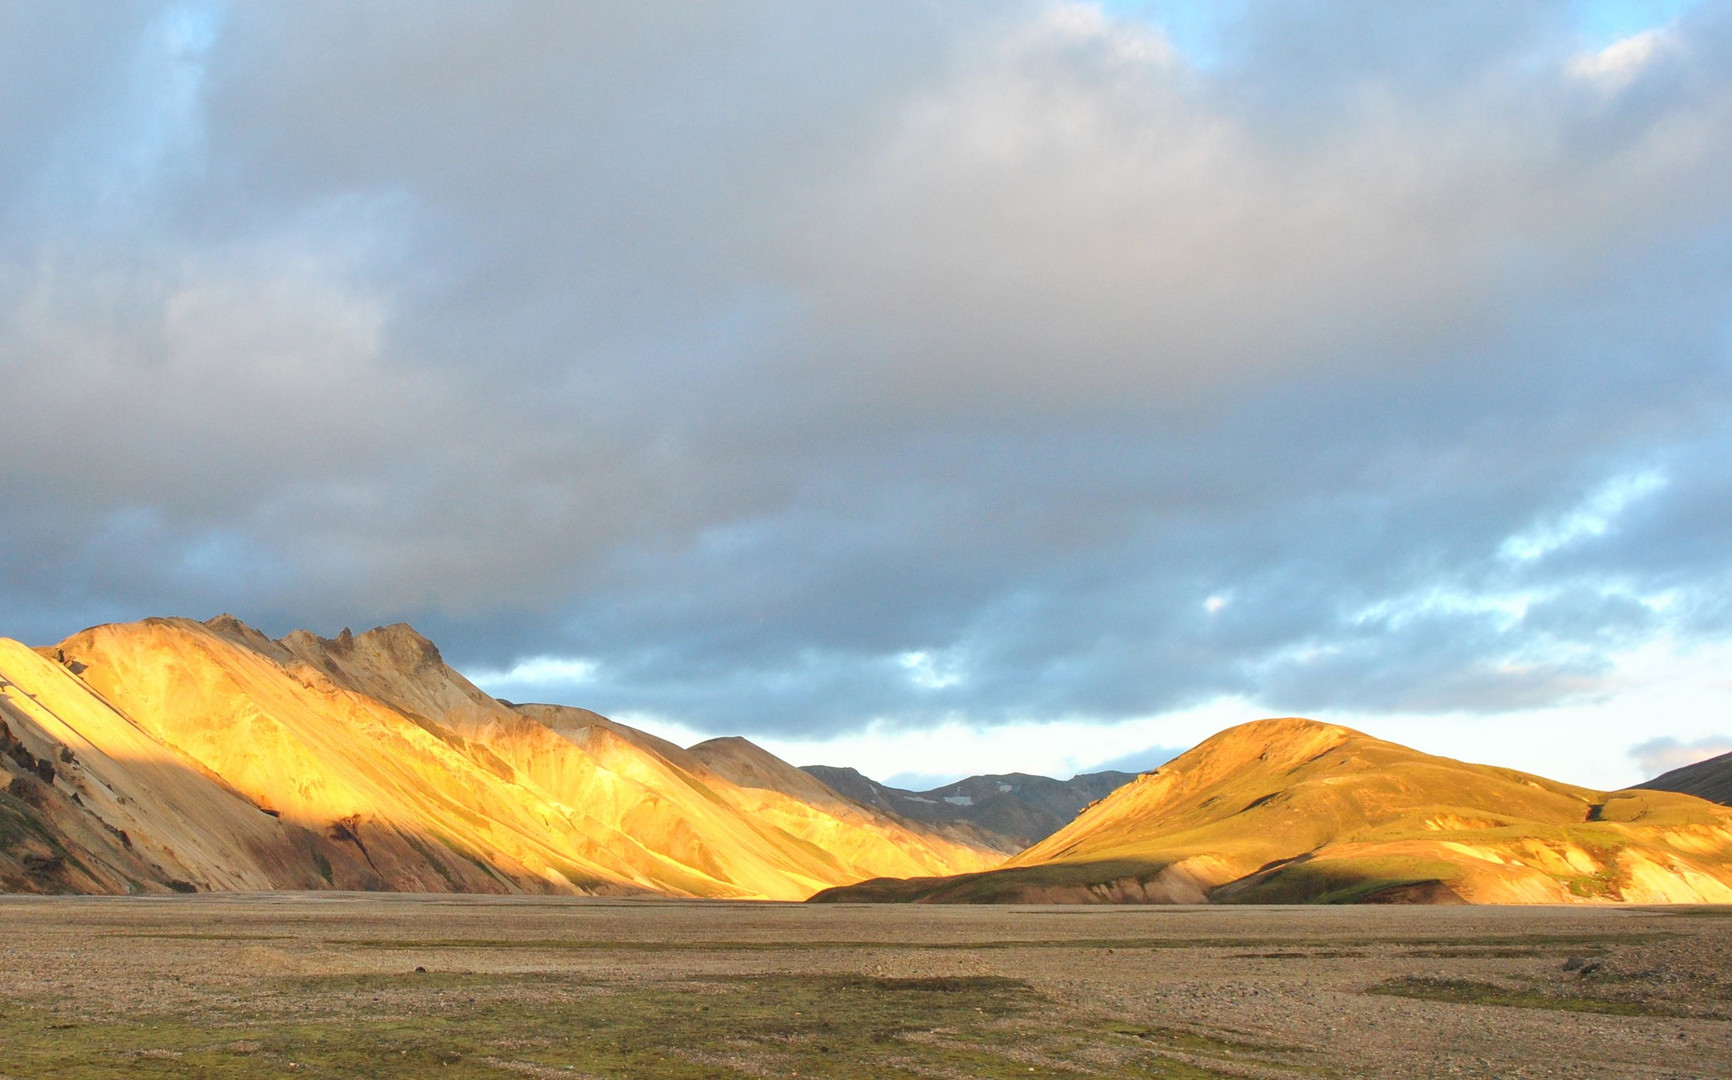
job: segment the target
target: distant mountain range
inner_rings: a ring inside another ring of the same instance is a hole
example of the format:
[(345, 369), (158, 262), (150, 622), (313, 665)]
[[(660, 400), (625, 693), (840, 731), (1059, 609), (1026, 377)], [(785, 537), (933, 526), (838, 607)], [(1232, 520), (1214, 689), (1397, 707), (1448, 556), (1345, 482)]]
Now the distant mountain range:
[(1052, 835), (990, 871), (933, 878), (874, 881), (822, 891), (816, 901), (1244, 903), (1372, 902), (1399, 903), (1732, 902), (1732, 810), (1688, 795), (1648, 790), (1594, 792), (1519, 772), (1428, 755), (1345, 728), (1290, 717), (1249, 723), (1224, 731), (1163, 766), (1123, 786)]
[(1074, 819), (1086, 806), (1103, 798), (1122, 785), (1136, 778), (1136, 774), (1114, 771), (1080, 774), (1066, 781), (1020, 773), (973, 776), (949, 785), (919, 792), (886, 786), (848, 767), (806, 766), (804, 770), (839, 792), (862, 804), (873, 806), (905, 819), (934, 825), (957, 824), (972, 828), (971, 836), (983, 845), (1012, 854), (1044, 839)]
[(326, 639), (302, 630), (274, 640), (228, 616), (202, 623), (172, 618), (96, 627), (43, 650), (0, 638), (0, 892), (159, 893), (216, 890), (377, 890), (933, 902), (1732, 902), (1732, 810), (1694, 795), (1726, 799), (1732, 755), (1674, 771), (1639, 789), (1600, 793), (1509, 770), (1436, 758), (1344, 728), (1295, 718), (1259, 721), (1224, 731), (1151, 773), (1089, 773), (1064, 781), (1020, 774), (975, 777), (923, 793), (888, 787), (843, 767), (796, 768), (741, 737), (682, 747), (581, 708), (497, 701), (448, 667), (433, 644), (404, 624)]

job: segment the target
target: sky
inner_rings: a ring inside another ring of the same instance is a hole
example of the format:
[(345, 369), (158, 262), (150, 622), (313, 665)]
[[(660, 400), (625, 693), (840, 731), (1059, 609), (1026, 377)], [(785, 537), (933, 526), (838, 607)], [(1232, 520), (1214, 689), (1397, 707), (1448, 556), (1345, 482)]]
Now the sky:
[(912, 785), (981, 772), (1146, 768), (1233, 722), (1305, 714), (1448, 755), (1611, 788), (1732, 747), (1732, 10), (1722, 2), (1196, 2), (530, 3), (19, 1), (0, 15), (0, 634), (44, 645), (100, 621), (231, 612), (273, 634), (410, 621), (493, 694), (582, 705), (684, 740), (743, 733), (799, 763), (847, 764)]

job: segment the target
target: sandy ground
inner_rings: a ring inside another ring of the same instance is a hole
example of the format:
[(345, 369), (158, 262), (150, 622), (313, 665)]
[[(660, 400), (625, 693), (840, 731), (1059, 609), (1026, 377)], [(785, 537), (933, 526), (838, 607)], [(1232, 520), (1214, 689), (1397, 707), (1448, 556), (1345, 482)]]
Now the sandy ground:
[[(629, 1008), (678, 1008), (682, 1026), (667, 1033), (669, 1057), (605, 1058), (554, 1039), (452, 1053), (437, 1075), (787, 1076), (809, 1045), (837, 1055), (830, 1075), (865, 1075), (860, 1064), (882, 1054), (885, 1075), (1057, 1075), (1435, 1077), (1732, 1077), (1732, 908), (1304, 908), (815, 906), (731, 903), (271, 894), (153, 898), (0, 898), (0, 1076), (169, 1076), (193, 1037), (158, 1017), (253, 1034), (223, 1041), (234, 1068), (178, 1075), (399, 1075), (336, 1055), (304, 1066), (273, 1034), (288, 1023), (346, 1025), (382, 1046), (431, 1014), (462, 1035), (467, 1009), (534, 1009), (579, 993)], [(735, 1012), (680, 1006), (744, 988), (856, 986), (823, 980), (865, 977), (863, 995), (909, 986), (952, 987), (1021, 996), (978, 1027), (898, 1021), (872, 1045), (850, 1043), (849, 1010), (869, 997), (794, 998), (786, 1034), (742, 1036)], [(815, 1012), (828, 1013), (818, 1035), (800, 1027)]]

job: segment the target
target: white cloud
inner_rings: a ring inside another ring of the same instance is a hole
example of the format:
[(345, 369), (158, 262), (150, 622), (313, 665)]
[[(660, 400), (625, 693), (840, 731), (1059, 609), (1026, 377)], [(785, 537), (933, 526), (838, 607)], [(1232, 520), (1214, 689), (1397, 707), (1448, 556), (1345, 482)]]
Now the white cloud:
[(507, 670), (482, 670), (469, 675), (470, 680), (484, 689), (522, 687), (580, 687), (595, 680), (599, 666), (595, 661), (581, 658), (537, 657), (520, 661)]
[(904, 652), (898, 658), (898, 662), (906, 670), (908, 681), (922, 689), (937, 690), (958, 686), (964, 682), (964, 676), (957, 661), (952, 657), (935, 655), (927, 650)]
[(1651, 469), (1613, 478), (1588, 495), (1581, 504), (1559, 519), (1510, 537), (1503, 542), (1498, 553), (1504, 558), (1522, 562), (1539, 559), (1581, 540), (1605, 535), (1621, 515), (1640, 500), (1665, 488), (1669, 480), (1663, 472)]
[(1382, 599), (1354, 613), (1350, 620), (1357, 625), (1382, 625), (1397, 629), (1415, 619), (1429, 615), (1492, 615), (1505, 625), (1513, 625), (1524, 616), (1537, 597), (1528, 592), (1477, 592), (1451, 586), (1427, 585), (1412, 592)]
[(1599, 51), (1579, 55), (1570, 62), (1569, 71), (1578, 78), (1588, 80), (1610, 89), (1619, 88), (1629, 83), (1662, 52), (1673, 43), (1666, 29), (1656, 28), (1640, 32), (1612, 43)]

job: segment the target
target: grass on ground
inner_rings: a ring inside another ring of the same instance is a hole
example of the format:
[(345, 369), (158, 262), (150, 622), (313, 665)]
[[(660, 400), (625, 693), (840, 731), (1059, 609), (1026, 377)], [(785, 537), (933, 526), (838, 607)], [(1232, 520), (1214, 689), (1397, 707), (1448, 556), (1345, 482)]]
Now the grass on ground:
[(993, 977), (889, 978), (781, 975), (643, 985), (587, 982), (545, 975), (519, 976), (425, 972), (390, 976), (292, 977), (261, 983), (258, 994), (195, 1014), (142, 1013), (72, 1018), (42, 1002), (0, 1001), (0, 1075), (75, 1080), (200, 1077), (229, 1080), (269, 1077), (407, 1078), (600, 1077), (650, 1080), (803, 1075), (839, 1080), (947, 1076), (994, 1078), (1121, 1076), (1196, 1080), (1219, 1075), (1197, 1057), (1231, 1056), (1232, 1047), (1197, 1035), (1173, 1039), (1127, 1029), (1081, 1031), (1057, 1018), (1043, 998), (1022, 980)]

